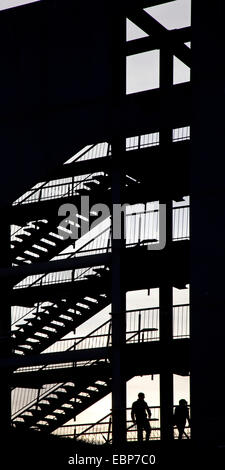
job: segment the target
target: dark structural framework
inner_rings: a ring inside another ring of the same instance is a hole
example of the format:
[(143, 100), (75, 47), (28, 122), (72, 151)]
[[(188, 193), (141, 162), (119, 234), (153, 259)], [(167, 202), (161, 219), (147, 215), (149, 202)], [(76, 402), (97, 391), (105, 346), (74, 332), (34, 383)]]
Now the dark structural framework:
[[(152, 425), (154, 438), (168, 443), (174, 439), (173, 418), (173, 374), (191, 377), (191, 430), (187, 429), (190, 441), (200, 446), (209, 441), (222, 451), (225, 445), (224, 368), (224, 285), (218, 268), (224, 265), (224, 175), (222, 169), (224, 150), (224, 88), (222, 2), (209, 9), (210, 2), (192, 1), (192, 26), (169, 31), (143, 9), (167, 2), (161, 1), (135, 0), (104, 2), (46, 0), (0, 13), (1, 73), (0, 77), (1, 109), (0, 141), (1, 145), (1, 278), (0, 357), (1, 377), (0, 400), (1, 427), (7, 437), (12, 432), (38, 431), (45, 434), (65, 434), (85, 439), (89, 429), (65, 425), (112, 391), (112, 415), (90, 427), (91, 436), (98, 435), (98, 426), (104, 424), (104, 439), (120, 448), (135, 437), (131, 424), (127, 421), (126, 382), (135, 376), (160, 374), (160, 409)], [(126, 95), (126, 61), (129, 56), (155, 50), (159, 51), (159, 88)], [(112, 237), (118, 219), (106, 216), (90, 232), (88, 223), (96, 220), (96, 208), (91, 211), (89, 221), (82, 214), (88, 200), (90, 205), (105, 204), (109, 208), (128, 203), (135, 209), (125, 215), (127, 239)], [(159, 288), (159, 305), (157, 309), (127, 311), (126, 292)], [(76, 329), (103, 309), (111, 305), (111, 319), (84, 337), (76, 336)], [(174, 85), (173, 74), (174, 56), (191, 68), (191, 82)], [(184, 289), (190, 284), (190, 305), (173, 306), (173, 288)], [(146, 33), (146, 37), (126, 42), (126, 23), (128, 19)], [(166, 228), (159, 217), (165, 208)], [(191, 228), (189, 237), (189, 197), (190, 201)], [(76, 228), (79, 240), (70, 238)], [(160, 250), (160, 236), (167, 240)], [(77, 209), (75, 217), (71, 211), (75, 205)]]

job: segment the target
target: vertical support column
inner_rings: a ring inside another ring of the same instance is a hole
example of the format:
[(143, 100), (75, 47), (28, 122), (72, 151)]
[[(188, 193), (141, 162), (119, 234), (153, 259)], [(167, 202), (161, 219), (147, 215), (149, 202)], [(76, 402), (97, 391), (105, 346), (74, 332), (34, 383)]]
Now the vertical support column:
[[(123, 258), (124, 239), (117, 239), (114, 237), (117, 227), (115, 228), (116, 220), (112, 220), (112, 430), (113, 444), (116, 448), (120, 448), (126, 441), (126, 391), (125, 366), (123, 357), (126, 340), (126, 294), (123, 277), (124, 273)], [(120, 108), (121, 101), (124, 97), (126, 93), (126, 58), (125, 53), (126, 31), (126, 17), (116, 4), (116, 8), (112, 6), (112, 28), (113, 32), (112, 43), (113, 50), (112, 67), (112, 170), (112, 206), (123, 204), (121, 190), (124, 183), (123, 173), (122, 169), (123, 165), (121, 161), (122, 155), (125, 150), (125, 138), (118, 136), (116, 132), (117, 122), (118, 118), (117, 114)]]
[[(123, 287), (124, 283), (123, 276), (124, 276), (123, 253), (124, 240), (112, 238), (112, 423), (113, 443), (117, 447), (125, 443), (126, 439), (126, 384), (124, 366), (125, 366), (123, 357), (126, 338), (126, 292)], [(112, 147), (113, 162), (112, 179), (112, 194), (113, 204), (120, 204), (121, 200), (121, 193), (120, 191), (122, 179), (120, 170), (114, 165), (121, 148), (120, 142), (113, 142)], [(116, 221), (113, 221), (113, 226), (112, 235), (114, 235), (115, 225)]]
[[(191, 142), (192, 147), (191, 162), (191, 316), (191, 407), (192, 439), (199, 444), (200, 451), (203, 441), (207, 447), (205, 455), (209, 456), (210, 442), (214, 445), (220, 445), (220, 453), (224, 452), (225, 444), (225, 408), (224, 404), (225, 390), (225, 368), (224, 364), (225, 352), (225, 301), (224, 278), (225, 254), (224, 245), (225, 235), (224, 212), (224, 155), (225, 151), (224, 124), (225, 95), (224, 90), (225, 77), (224, 60), (225, 41), (224, 34), (224, 4), (222, 0), (217, 3), (216, 11), (212, 8), (205, 8), (204, 0), (200, 0), (192, 4), (192, 86), (193, 90)], [(213, 455), (213, 462), (217, 462), (215, 449)]]
[[(1, 359), (7, 358), (11, 355), (10, 340), (11, 318), (10, 295), (10, 280), (4, 277), (1, 281), (1, 300), (0, 323), (0, 355)], [(10, 429), (11, 413), (11, 396), (9, 382), (9, 370), (3, 369), (1, 372), (0, 401), (1, 431), (1, 439), (7, 439), (7, 436)], [(1, 227), (0, 239), (1, 253), (1, 267), (8, 268), (10, 263), (10, 227), (7, 218), (7, 214), (4, 218), (4, 211), (3, 214), (3, 223)]]
[[(161, 440), (169, 440), (173, 439), (173, 427), (172, 423), (173, 409), (173, 374), (171, 370), (170, 357), (170, 348), (173, 337), (173, 288), (171, 283), (168, 278), (168, 282), (160, 285), (159, 299), (160, 307), (160, 334), (161, 356), (160, 387), (160, 404), (161, 436)], [(167, 203), (167, 245), (171, 244), (172, 236), (172, 203)]]
[[(160, 303), (160, 333), (161, 355), (160, 388), (160, 415), (161, 439), (166, 441), (173, 439), (173, 428), (172, 424), (173, 406), (173, 375), (169, 361), (170, 346), (173, 338), (173, 288), (169, 278), (168, 281), (160, 285), (159, 301)], [(160, 82), (161, 104), (161, 113), (165, 112), (168, 94), (173, 84), (173, 55), (165, 44), (160, 51)], [(172, 139), (172, 128), (161, 127), (160, 132), (160, 147), (165, 159), (171, 158), (170, 151)], [(160, 201), (166, 203), (166, 251), (172, 241), (172, 225), (173, 221), (172, 214), (172, 200)]]

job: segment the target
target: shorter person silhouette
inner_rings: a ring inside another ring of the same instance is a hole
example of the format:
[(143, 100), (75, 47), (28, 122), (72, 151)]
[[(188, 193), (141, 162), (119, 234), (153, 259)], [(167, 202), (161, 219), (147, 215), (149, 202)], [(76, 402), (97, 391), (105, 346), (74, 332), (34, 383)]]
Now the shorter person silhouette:
[(146, 441), (148, 441), (150, 437), (151, 429), (150, 425), (149, 420), (151, 417), (151, 411), (148, 405), (144, 400), (145, 396), (141, 391), (138, 395), (138, 400), (133, 403), (132, 405), (131, 416), (133, 423), (137, 425), (137, 430), (138, 442), (143, 442), (143, 430), (145, 431), (146, 435)]
[(176, 406), (174, 414), (174, 425), (176, 425), (179, 432), (179, 434), (178, 439), (181, 440), (183, 436), (186, 423), (188, 420), (189, 426), (190, 424), (189, 411), (187, 406), (187, 402), (185, 399), (181, 399), (180, 401), (179, 399), (179, 404), (180, 405)]

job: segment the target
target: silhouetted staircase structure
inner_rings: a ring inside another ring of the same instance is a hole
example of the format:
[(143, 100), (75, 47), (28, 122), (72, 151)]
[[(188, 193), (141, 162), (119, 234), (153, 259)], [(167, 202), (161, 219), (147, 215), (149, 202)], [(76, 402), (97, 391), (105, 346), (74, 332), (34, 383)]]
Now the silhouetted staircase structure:
[[(33, 261), (45, 261), (51, 259), (72, 244), (71, 238), (67, 238), (59, 235), (56, 218), (57, 218), (57, 212), (52, 211), (51, 204), (47, 203), (48, 207), (46, 212), (43, 216), (44, 220), (38, 220), (33, 222), (32, 226), (28, 225), (23, 226), (23, 234), (14, 235), (17, 237), (12, 242), (12, 262), (19, 265), (26, 263), (30, 263)], [(107, 174), (103, 175), (100, 175), (85, 183), (81, 189), (71, 198), (64, 197), (54, 200), (57, 205), (57, 211), (62, 203), (76, 203), (77, 198), (91, 194), (94, 202), (103, 191), (107, 191), (109, 184), (109, 179)], [(40, 210), (42, 206), (46, 206), (46, 202), (41, 201), (38, 203), (31, 204), (32, 207), (37, 204)], [(32, 221), (36, 210), (35, 209), (29, 214)], [(30, 208), (30, 203), (26, 204), (28, 211)], [(75, 223), (79, 224), (79, 218)], [(58, 217), (58, 223), (61, 221)]]
[[(54, 372), (50, 379), (50, 384), (57, 376), (57, 372), (53, 370), (54, 366), (41, 367), (29, 373), (23, 372), (16, 374), (19, 378), (24, 375), (32, 375), (32, 380), (36, 381), (36, 388), (40, 387), (38, 399), (32, 400), (14, 414), (13, 419), (13, 423), (14, 427), (36, 429), (50, 433), (69, 421), (104, 397), (111, 392), (111, 365), (110, 354), (111, 346), (110, 341), (111, 329), (109, 328), (107, 336), (107, 340), (108, 346), (106, 347), (108, 358), (97, 360), (88, 360), (81, 364), (65, 365), (66, 368), (61, 368), (60, 373), (64, 371), (64, 377), (67, 377), (65, 382), (49, 385), (49, 388), (41, 393), (41, 384), (45, 382), (46, 377), (45, 373)], [(142, 342), (141, 337), (138, 331), (128, 339), (127, 347), (129, 348), (126, 359), (128, 361), (125, 374), (128, 381), (137, 374), (157, 373), (162, 366), (160, 356), (160, 341)], [(188, 339), (175, 341), (171, 358), (174, 367), (174, 371), (182, 374), (182, 368), (184, 367), (183, 373), (185, 374), (189, 366), (186, 359), (188, 348)], [(83, 338), (84, 346), (88, 347), (88, 341), (97, 330), (95, 330)], [(137, 351), (143, 359), (138, 364), (137, 362), (135, 370), (133, 364), (137, 355)], [(148, 352), (155, 357), (154, 365), (149, 363)], [(74, 345), (69, 348), (71, 351), (76, 348), (79, 342), (75, 341)], [(138, 343), (132, 343), (132, 339), (135, 335)]]
[(58, 299), (55, 304), (49, 305), (32, 318), (24, 319), (25, 323), (17, 330), (13, 331), (13, 344), (14, 350), (28, 354), (40, 353), (70, 332), (74, 330), (79, 326), (108, 305), (109, 301), (110, 283), (109, 268), (104, 267), (95, 269), (95, 274), (89, 275), (87, 279), (82, 280), (82, 289), (77, 288), (70, 296), (65, 299), (65, 293), (62, 299)]
[[(14, 426), (19, 427), (36, 429), (50, 433), (95, 403), (108, 394), (111, 390), (111, 378), (105, 374), (102, 378), (98, 368), (98, 361), (94, 361), (94, 363), (86, 367), (87, 371), (86, 377), (79, 380), (74, 383), (70, 382), (63, 383), (52, 387), (36, 404), (28, 405), (25, 410), (18, 414), (13, 421)], [(89, 377), (88, 368), (96, 368), (96, 376)], [(104, 363), (103, 367), (108, 371), (110, 368), (110, 363)]]
[[(16, 356), (30, 356), (42, 353), (85, 322), (108, 305), (111, 300), (111, 275), (110, 264), (103, 265), (87, 269), (87, 273), (83, 272), (80, 278), (75, 278), (70, 281), (43, 285), (42, 281), (20, 288), (14, 289), (12, 295), (12, 304), (33, 307), (37, 304), (37, 309), (24, 317), (12, 334), (12, 346)], [(13, 426), (24, 429), (37, 429), (43, 432), (51, 433), (111, 392), (110, 359), (99, 360), (89, 361), (81, 369), (85, 368), (86, 374), (82, 373), (78, 380), (74, 375), (74, 380), (68, 381), (51, 386), (49, 390), (40, 395), (39, 399), (28, 404), (13, 415)], [(43, 201), (18, 205), (14, 207), (17, 212), (17, 217), (22, 208), (22, 219), (27, 223), (23, 228), (23, 233), (16, 236), (12, 242), (12, 260), (14, 264), (23, 265), (27, 263), (49, 261), (58, 255), (66, 248), (71, 245), (71, 238), (65, 239), (59, 236), (56, 220), (57, 214), (52, 208), (66, 202), (75, 203), (81, 196), (90, 195), (90, 205), (100, 201), (110, 202), (110, 189), (111, 185), (109, 173), (103, 175), (93, 176), (93, 181), (88, 181), (75, 195), (47, 201)], [(128, 250), (127, 261), (128, 270), (127, 277), (127, 288), (133, 289), (141, 287), (145, 276), (143, 268), (143, 262), (148, 260), (146, 248), (138, 243)], [(149, 201), (149, 183), (148, 178), (144, 178), (145, 183), (141, 184), (140, 178), (136, 179), (127, 175), (124, 181), (124, 200), (128, 197), (136, 201)], [(152, 257), (155, 268), (156, 286), (161, 272), (162, 255), (160, 252), (153, 252)], [(185, 252), (187, 242), (173, 242), (174, 254), (178, 248), (178, 259), (182, 259), (179, 253)], [(133, 272), (139, 261), (142, 266), (138, 279), (134, 279)], [(184, 285), (188, 278), (183, 281), (181, 273), (177, 272), (177, 283)], [(44, 211), (43, 217), (40, 217), (42, 207)], [(38, 214), (37, 220), (31, 215)], [(147, 288), (151, 281), (147, 279)], [(32, 206), (39, 209), (32, 211)], [(49, 304), (42, 306), (42, 301)], [(128, 379), (136, 374), (129, 374)], [(27, 208), (28, 214), (24, 218)], [(166, 258), (164, 254), (164, 264)]]

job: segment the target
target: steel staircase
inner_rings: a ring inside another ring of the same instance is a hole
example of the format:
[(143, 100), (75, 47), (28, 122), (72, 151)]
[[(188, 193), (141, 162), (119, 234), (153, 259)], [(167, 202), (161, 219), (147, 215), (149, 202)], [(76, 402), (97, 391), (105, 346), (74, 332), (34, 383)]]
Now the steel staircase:
[[(41, 353), (81, 325), (104, 308), (109, 305), (111, 298), (111, 272), (108, 266), (92, 268), (92, 273), (80, 280), (75, 279), (63, 284), (45, 287), (40, 284), (30, 288), (23, 289), (28, 298), (31, 292), (35, 290), (40, 294), (40, 299), (37, 303), (37, 311), (27, 315), (19, 325), (12, 333), (12, 346), (15, 354), (30, 355)], [(80, 375), (78, 381), (74, 373), (74, 380), (52, 386), (40, 396), (38, 400), (34, 400), (14, 415), (12, 421), (14, 426), (26, 429), (37, 429), (43, 432), (51, 433), (111, 392), (111, 366), (109, 360), (90, 361), (84, 366), (87, 372)], [(65, 239), (58, 234), (57, 218), (56, 213), (51, 212), (51, 200), (49, 200), (49, 208), (41, 218), (36, 219), (29, 215), (27, 224), (20, 228), (13, 238), (12, 243), (12, 263), (20, 266), (27, 263), (51, 260), (71, 245), (71, 238)], [(87, 195), (91, 195), (91, 203), (107, 200), (107, 192), (111, 186), (109, 174), (95, 175), (78, 189), (66, 197), (55, 199), (59, 205), (68, 201), (76, 203), (76, 198)], [(148, 194), (149, 182), (148, 178), (143, 178), (143, 185), (136, 179), (126, 175), (124, 183), (123, 197), (129, 202), (129, 194), (135, 199), (137, 192), (143, 202)], [(24, 298), (24, 303), (12, 304), (25, 306), (29, 305), (29, 299)], [(31, 212), (32, 203), (23, 205), (23, 212), (26, 206)], [(41, 296), (44, 288), (48, 289), (45, 299)], [(41, 208), (46, 202), (34, 202)], [(12, 291), (19, 293), (19, 289)], [(32, 299), (31, 305), (35, 305)], [(52, 289), (51, 294), (47, 294)]]
[[(57, 212), (51, 210), (51, 205), (49, 200), (49, 207), (47, 211), (43, 216), (43, 219), (33, 220), (31, 215), (30, 217), (32, 220), (16, 232), (11, 242), (12, 251), (11, 256), (12, 263), (19, 266), (27, 263), (48, 261), (56, 256), (75, 241), (70, 238), (63, 237), (63, 232), (58, 231), (57, 216)], [(107, 192), (110, 188), (110, 180), (109, 176), (106, 172), (104, 175), (93, 176), (93, 181), (88, 181), (79, 192), (79, 197), (89, 195), (91, 199), (90, 204), (91, 205), (102, 200), (102, 195), (106, 196)], [(125, 179), (125, 185), (124, 190), (128, 199), (133, 196), (134, 192), (140, 191), (141, 186), (137, 180), (127, 175)], [(63, 204), (67, 202), (76, 204), (77, 195), (68, 201), (65, 197), (57, 201), (57, 209)], [(38, 204), (41, 212), (41, 206), (46, 203), (39, 202)], [(33, 206), (33, 203), (22, 206)], [(58, 223), (60, 223), (60, 219), (58, 216)], [(144, 190), (146, 193), (147, 184)], [(79, 224), (79, 217), (76, 222)], [(142, 195), (142, 200), (145, 195)]]
[(110, 290), (110, 274), (109, 267), (105, 267), (95, 268), (94, 273), (90, 275), (85, 279), (81, 281), (82, 285), (82, 289), (76, 286), (76, 281), (74, 282), (75, 287), (71, 292), (71, 296), (62, 292), (62, 298), (44, 308), (36, 314), (24, 319), (24, 323), (16, 330), (13, 333), (12, 339), (14, 351), (17, 353), (29, 354), (40, 353), (83, 323), (100, 311), (109, 304)]
[[(44, 220), (35, 220), (22, 227), (23, 231), (22, 233), (15, 234), (11, 243), (12, 251), (11, 257), (14, 264), (19, 265), (26, 263), (49, 260), (51, 259), (66, 248), (73, 242), (70, 238), (66, 239), (58, 234), (57, 219), (56, 221), (57, 214), (51, 214), (51, 206), (48, 211), (48, 217), (47, 221), (44, 214)], [(103, 175), (93, 176), (93, 179), (84, 184), (77, 194), (72, 197), (75, 204), (76, 202), (76, 198), (90, 194), (94, 201), (97, 197), (109, 188), (109, 174)], [(58, 207), (68, 200), (65, 198), (58, 200)], [(30, 208), (33, 204), (26, 204), (30, 210)], [(42, 201), (37, 204), (41, 207)], [(80, 221), (77, 218), (77, 223)]]
[[(52, 387), (40, 397), (39, 401), (28, 405), (22, 412), (18, 411), (12, 421), (14, 427), (22, 427), (28, 429), (37, 429), (45, 432), (50, 433), (70, 420), (86, 409), (94, 404), (108, 394), (111, 390), (111, 380), (109, 372), (111, 368), (110, 363), (96, 361), (86, 366), (87, 372), (84, 378), (70, 382), (62, 383)], [(102, 377), (101, 375), (102, 370), (106, 372)], [(90, 377), (90, 367), (93, 371)], [(108, 372), (108, 377), (105, 376)]]

